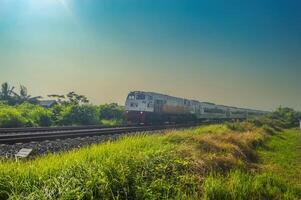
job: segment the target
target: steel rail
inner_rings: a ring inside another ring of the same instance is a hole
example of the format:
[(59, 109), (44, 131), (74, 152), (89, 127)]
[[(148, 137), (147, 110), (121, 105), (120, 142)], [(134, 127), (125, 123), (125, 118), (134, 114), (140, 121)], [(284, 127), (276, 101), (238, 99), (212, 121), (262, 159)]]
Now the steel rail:
[(65, 130), (64, 129), (60, 130), (51, 131), (31, 132), (24, 132), (16, 133), (4, 134), (0, 135), (0, 139), (3, 138), (15, 138), (28, 136), (42, 136), (51, 135), (70, 134), (75, 133), (90, 132), (101, 131), (101, 132), (113, 130), (116, 130), (123, 129), (121, 130), (130, 129), (138, 128), (138, 126), (136, 127), (117, 127), (103, 128), (99, 128), (89, 129), (91, 128), (83, 129)]
[(149, 131), (169, 129), (176, 128), (182, 128), (195, 126), (198, 124), (178, 124), (174, 125), (163, 125), (147, 126), (125, 127), (106, 128), (98, 129), (92, 129), (72, 130), (68, 130), (49, 132), (36, 132), (30, 133), (10, 134), (0, 135), (0, 144), (9, 144), (24, 143), (41, 141), (50, 140), (62, 139), (82, 137), (95, 136), (102, 136), (120, 134), (124, 133), (137, 132)]
[(132, 124), (134, 125), (127, 125), (109, 126), (97, 125), (79, 126), (67, 126), (49, 127), (36, 127), (18, 128), (0, 128), (0, 136), (1, 134), (16, 133), (24, 133), (31, 132), (29, 133), (38, 132), (54, 131), (73, 130), (80, 130), (93, 129), (108, 128), (123, 127), (127, 127), (140, 126), (136, 124)]

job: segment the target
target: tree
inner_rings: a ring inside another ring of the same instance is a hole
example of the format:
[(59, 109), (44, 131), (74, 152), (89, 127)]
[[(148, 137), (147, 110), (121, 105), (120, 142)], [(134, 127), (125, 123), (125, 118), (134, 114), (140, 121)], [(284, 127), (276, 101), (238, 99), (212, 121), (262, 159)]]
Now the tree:
[(9, 104), (10, 105), (23, 104), (21, 103), (27, 102), (32, 104), (36, 104), (38, 103), (40, 98), (42, 98), (41, 96), (31, 97), (33, 96), (29, 95), (26, 87), (22, 85), (20, 85), (20, 89), (18, 94), (14, 91), (15, 87), (11, 86), (6, 82), (1, 85), (0, 98), (0, 100), (5, 102)]
[(58, 95), (56, 94), (48, 95), (48, 97), (53, 98), (55, 98), (58, 103), (62, 105), (78, 105), (85, 104), (89, 103), (89, 101), (86, 96), (77, 94), (73, 91), (71, 92), (70, 92), (65, 95)]
[(29, 95), (26, 87), (22, 85), (20, 85), (20, 87), (19, 94), (15, 93), (14, 94), (19, 105), (20, 104), (26, 102), (34, 104), (38, 104), (39, 100), (39, 99), (43, 98), (41, 96), (37, 96), (33, 97), (30, 95)]
[(64, 104), (65, 102), (65, 95), (51, 94), (52, 95), (48, 95), (48, 97), (56, 99), (56, 102), (59, 104)]
[(89, 101), (86, 96), (82, 95), (79, 95), (72, 91), (73, 92), (70, 92), (66, 95), (70, 103), (74, 105), (77, 105), (89, 103)]
[(1, 85), (0, 97), (0, 101), (1, 100), (8, 103), (9, 104), (14, 104), (16, 103), (15, 99), (15, 95), (14, 90), (15, 88), (10, 86), (7, 82), (6, 82)]

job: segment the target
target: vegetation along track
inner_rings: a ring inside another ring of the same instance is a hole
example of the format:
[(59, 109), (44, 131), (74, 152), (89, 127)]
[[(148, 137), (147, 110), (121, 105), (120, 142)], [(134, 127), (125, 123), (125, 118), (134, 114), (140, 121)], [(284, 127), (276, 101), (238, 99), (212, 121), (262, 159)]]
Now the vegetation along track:
[[(150, 131), (168, 129), (177, 128), (181, 128), (190, 127), (198, 124), (175, 124), (173, 125), (164, 125), (142, 126), (141, 125), (135, 126), (127, 126), (121, 127), (123, 126), (111, 127), (88, 127), (85, 129), (84, 127), (80, 127), (77, 129), (74, 127), (69, 129), (65, 127), (58, 127), (51, 129), (36, 128), (24, 129), (23, 133), (21, 128), (17, 131), (13, 132), (13, 129), (7, 132), (12, 132), (8, 135), (6, 131), (0, 132), (1, 133), (5, 133), (7, 134), (0, 134), (0, 144), (7, 144), (26, 143), (36, 141), (40, 141), (60, 139), (72, 138), (92, 136), (99, 135), (109, 135), (126, 133), (133, 132)], [(8, 130), (10, 129), (5, 129)]]

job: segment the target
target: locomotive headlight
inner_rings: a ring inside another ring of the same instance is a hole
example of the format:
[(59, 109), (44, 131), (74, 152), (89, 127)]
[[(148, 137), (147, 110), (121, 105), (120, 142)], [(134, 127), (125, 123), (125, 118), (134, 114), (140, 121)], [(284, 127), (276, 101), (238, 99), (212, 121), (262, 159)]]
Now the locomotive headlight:
[(143, 114), (143, 112), (140, 112), (140, 114)]

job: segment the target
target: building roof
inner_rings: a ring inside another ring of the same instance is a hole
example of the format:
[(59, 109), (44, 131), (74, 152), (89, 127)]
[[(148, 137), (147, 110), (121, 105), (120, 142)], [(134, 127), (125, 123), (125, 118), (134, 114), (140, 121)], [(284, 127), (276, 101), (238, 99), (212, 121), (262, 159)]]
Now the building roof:
[(54, 100), (41, 100), (40, 102), (39, 100), (39, 105), (45, 107), (50, 107), (56, 104), (57, 102)]

